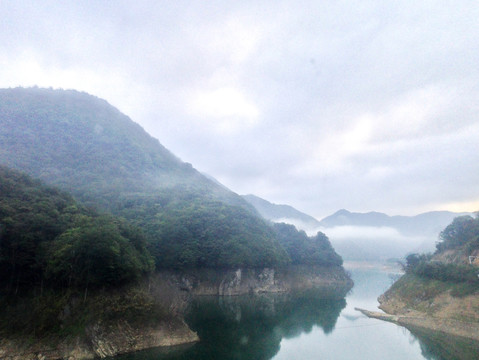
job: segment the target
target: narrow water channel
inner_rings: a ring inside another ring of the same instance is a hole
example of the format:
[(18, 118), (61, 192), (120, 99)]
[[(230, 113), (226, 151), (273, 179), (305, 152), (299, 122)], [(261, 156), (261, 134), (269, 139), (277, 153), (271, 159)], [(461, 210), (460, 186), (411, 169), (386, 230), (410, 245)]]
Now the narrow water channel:
[(372, 264), (351, 264), (345, 266), (351, 273), (356, 286), (347, 294), (321, 290), (290, 294), (229, 297), (204, 297), (193, 301), (186, 319), (188, 324), (200, 336), (201, 341), (195, 345), (165, 349), (155, 349), (117, 357), (122, 360), (204, 360), (208, 359), (301, 360), (315, 359), (330, 360), (373, 360), (377, 359), (402, 360), (426, 359), (433, 360), (464, 360), (477, 359), (479, 352), (478, 344), (467, 344), (455, 339), (425, 332), (412, 332), (394, 324), (366, 317), (353, 308), (358, 307), (374, 310), (378, 307), (377, 297), (387, 289), (398, 276), (398, 269)]

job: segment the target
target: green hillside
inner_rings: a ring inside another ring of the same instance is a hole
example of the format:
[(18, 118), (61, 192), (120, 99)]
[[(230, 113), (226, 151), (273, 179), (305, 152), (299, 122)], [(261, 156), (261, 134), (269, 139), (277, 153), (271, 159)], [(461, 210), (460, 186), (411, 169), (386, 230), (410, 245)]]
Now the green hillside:
[(301, 264), (312, 265), (319, 264), (325, 266), (341, 266), (343, 262), (341, 257), (336, 253), (325, 233), (319, 232), (314, 237), (308, 237), (304, 231), (298, 231), (293, 225), (282, 223), (273, 224), (277, 237), (280, 243), (287, 252), (293, 264)]
[[(26, 173), (73, 195), (82, 205), (126, 219), (129, 225), (138, 227), (146, 238), (149, 253), (153, 256), (156, 268), (233, 267), (271, 267), (294, 263), (340, 265), (337, 254), (321, 240), (305, 239), (293, 228), (286, 231), (292, 238), (287, 240), (265, 220), (261, 218), (253, 206), (238, 195), (200, 173), (189, 164), (182, 162), (134, 122), (105, 101), (85, 93), (75, 91), (29, 88), (0, 89), (0, 164)], [(77, 231), (69, 233), (70, 238), (79, 238), (86, 234)], [(303, 254), (310, 253), (316, 255), (297, 257), (296, 252), (299, 247)], [(293, 237), (300, 243), (292, 245)]]
[(406, 259), (405, 269), (406, 275), (393, 285), (392, 290), (402, 289), (403, 296), (408, 292), (403, 289), (409, 290), (417, 288), (415, 282), (422, 282), (426, 286), (436, 286), (438, 293), (449, 291), (454, 296), (459, 297), (477, 293), (479, 289), (479, 217), (467, 216), (456, 217), (440, 234), (440, 240), (437, 244), (435, 254), (410, 254)]
[(121, 216), (143, 229), (148, 238), (150, 251), (154, 256), (157, 267), (187, 267), (210, 266), (216, 267), (251, 266), (273, 266), (288, 263), (288, 255), (275, 239), (275, 234), (267, 223), (259, 218), (254, 208), (239, 196), (203, 176), (190, 165), (182, 162), (149, 135), (137, 124), (104, 101), (90, 95), (73, 91), (16, 88), (0, 90), (0, 163), (25, 172), (71, 193), (84, 204)]
[(79, 204), (69, 195), (17, 171), (0, 166), (0, 288), (9, 293), (16, 293), (26, 289), (30, 291), (36, 287), (71, 288), (92, 288), (118, 285), (138, 279), (153, 269), (153, 260), (146, 247), (146, 240), (141, 231), (122, 220), (108, 215), (102, 215)]
[(120, 195), (153, 193), (160, 189), (182, 186), (182, 190), (201, 192), (206, 196), (218, 199), (254, 211), (252, 207), (239, 196), (207, 179), (188, 164), (181, 161), (148, 134), (136, 123), (103, 100), (87, 94), (74, 91), (69, 91), (33, 88), (0, 89), (0, 163), (27, 172), (31, 175), (69, 191), (83, 201), (110, 207)]

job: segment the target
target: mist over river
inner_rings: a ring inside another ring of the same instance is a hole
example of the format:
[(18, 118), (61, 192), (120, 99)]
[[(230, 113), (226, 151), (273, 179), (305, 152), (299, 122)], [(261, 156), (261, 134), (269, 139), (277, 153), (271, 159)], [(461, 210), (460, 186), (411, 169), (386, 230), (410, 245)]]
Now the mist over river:
[(272, 294), (214, 297), (198, 297), (192, 301), (185, 321), (197, 333), (202, 341), (192, 345), (143, 351), (117, 357), (116, 360), (126, 360), (247, 359), (270, 360), (310, 359), (399, 360), (430, 359), (437, 360), (478, 359), (479, 344), (465, 343), (459, 339), (417, 330), (410, 331), (394, 324), (366, 317), (353, 308), (358, 307), (377, 311), (377, 297), (385, 291), (400, 274), (399, 269), (394, 267), (368, 263), (346, 263), (345, 266), (351, 273), (356, 286), (348, 293), (323, 289), (310, 290), (286, 294)]

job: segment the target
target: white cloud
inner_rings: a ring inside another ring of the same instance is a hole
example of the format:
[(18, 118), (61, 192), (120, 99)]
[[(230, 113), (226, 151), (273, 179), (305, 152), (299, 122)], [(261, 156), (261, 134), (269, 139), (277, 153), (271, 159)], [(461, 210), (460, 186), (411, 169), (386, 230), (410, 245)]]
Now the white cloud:
[(226, 87), (208, 91), (204, 91), (196, 93), (188, 109), (190, 114), (204, 121), (205, 125), (212, 126), (221, 132), (229, 133), (253, 126), (257, 123), (259, 115), (259, 109), (251, 101), (247, 100), (243, 94), (237, 89), (230, 87)]
[(273, 6), (268, 2), (227, 2), (180, 1), (169, 3), (140, 0), (134, 3), (122, 1), (113, 5), (108, 2), (0, 2), (0, 10), (6, 20), (0, 23), (0, 87), (36, 85), (79, 89), (104, 98), (138, 122), (182, 159), (226, 182), (232, 190), (257, 194), (277, 203), (287, 203), (318, 217), (329, 215), (341, 207), (357, 211), (377, 210), (393, 214), (416, 213), (431, 207), (470, 208), (479, 201), (479, 126), (477, 115), (479, 108), (479, 29), (477, 25), (479, 7), (467, 0), (448, 4), (424, 3), (410, 0), (402, 3), (369, 1), (352, 5), (346, 2), (282, 1)]

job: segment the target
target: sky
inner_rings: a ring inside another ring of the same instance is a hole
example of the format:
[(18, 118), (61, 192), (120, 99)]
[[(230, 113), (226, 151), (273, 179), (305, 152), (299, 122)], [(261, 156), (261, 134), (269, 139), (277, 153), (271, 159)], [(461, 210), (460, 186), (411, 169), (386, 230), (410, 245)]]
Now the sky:
[(412, 215), (431, 210), (479, 211), (479, 6), (476, 0), (436, 1), (340, 1), (270, 1), (194, 1), (123, 1), (119, 0), (39, 1), (0, 1), (0, 88), (37, 86), (80, 90), (101, 97), (130, 117), (181, 159), (213, 177), (239, 194), (254, 194), (274, 203), (290, 205), (320, 219), (342, 208), (357, 212), (378, 211), (393, 215)]

